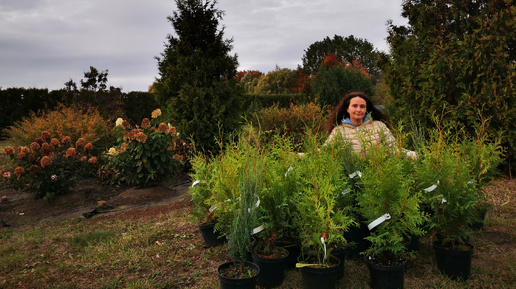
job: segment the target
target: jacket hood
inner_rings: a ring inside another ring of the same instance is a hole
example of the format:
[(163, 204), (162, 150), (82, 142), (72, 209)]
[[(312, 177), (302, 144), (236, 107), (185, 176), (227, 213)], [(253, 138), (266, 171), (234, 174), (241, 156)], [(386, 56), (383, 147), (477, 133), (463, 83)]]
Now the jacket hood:
[[(347, 118), (346, 118), (341, 121), (343, 124), (347, 124), (351, 125), (355, 127), (357, 127), (356, 125), (352, 123), (349, 117)], [(367, 114), (366, 114), (363, 120), (363, 121), (362, 125), (363, 124), (369, 120), (371, 119), (371, 117), (369, 113)]]

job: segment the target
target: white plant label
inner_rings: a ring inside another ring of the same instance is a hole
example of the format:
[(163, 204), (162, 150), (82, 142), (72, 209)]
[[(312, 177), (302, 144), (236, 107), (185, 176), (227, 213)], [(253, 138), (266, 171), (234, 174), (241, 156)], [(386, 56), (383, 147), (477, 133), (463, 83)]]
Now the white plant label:
[(293, 171), (293, 167), (289, 167), (285, 174), (285, 176), (286, 178), (288, 174), (292, 169)]
[(390, 219), (391, 217), (389, 213), (386, 213), (372, 222), (368, 225), (368, 229), (371, 231), (372, 229), (385, 221)]
[(357, 176), (361, 178), (362, 176), (361, 172), (360, 171), (356, 171), (351, 174), (349, 174), (349, 178), (353, 179), (354, 178)]
[(324, 252), (324, 260), (326, 260), (327, 250), (324, 237), (321, 237), (320, 239), (321, 241), (322, 246), (323, 244)]
[(193, 187), (201, 182), (201, 180), (197, 180), (191, 185), (192, 189)]
[(431, 192), (437, 188), (437, 184), (439, 184), (439, 181), (437, 181), (437, 183), (427, 188), (423, 189), (425, 192)]
[(441, 203), (445, 203), (448, 201), (443, 197), (441, 201)]
[(259, 226), (255, 228), (254, 227), (252, 234), (256, 234), (260, 232), (264, 229), (264, 225), (263, 224)]
[[(217, 207), (217, 205), (213, 205), (215, 206), (210, 207), (209, 211), (210, 213), (214, 211)], [(228, 202), (232, 200), (230, 199), (228, 199), (223, 202)]]
[(349, 189), (344, 190), (341, 194), (344, 195), (350, 193), (351, 190)]

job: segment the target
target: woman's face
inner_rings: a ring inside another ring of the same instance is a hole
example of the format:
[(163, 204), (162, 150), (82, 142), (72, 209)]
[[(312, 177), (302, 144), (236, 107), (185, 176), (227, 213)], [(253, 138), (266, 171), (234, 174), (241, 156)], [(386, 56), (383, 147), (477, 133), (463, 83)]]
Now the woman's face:
[(351, 122), (357, 126), (361, 125), (366, 114), (367, 110), (367, 105), (366, 101), (362, 98), (357, 96), (350, 99), (350, 102), (347, 111), (349, 113)]

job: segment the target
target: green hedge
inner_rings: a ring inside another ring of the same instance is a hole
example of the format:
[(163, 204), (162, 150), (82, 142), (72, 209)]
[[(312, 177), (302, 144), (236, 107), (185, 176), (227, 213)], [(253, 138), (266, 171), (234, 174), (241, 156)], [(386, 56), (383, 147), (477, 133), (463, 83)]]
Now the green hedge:
[(289, 108), (291, 103), (298, 104), (306, 104), (310, 102), (310, 97), (305, 94), (244, 94), (243, 98), (243, 106), (245, 112), (254, 112), (264, 108), (268, 108), (274, 106), (280, 108)]
[[(55, 108), (59, 101), (61, 101), (63, 94), (61, 90), (48, 92), (48, 89), (43, 89), (31, 88), (27, 89), (23, 88), (8, 88), (6, 89), (0, 89), (0, 99), (2, 99), (2, 105), (0, 105), (0, 131), (2, 131), (24, 117), (29, 116), (31, 111), (38, 112), (36, 111), (51, 109)], [(6, 136), (0, 133), (0, 139)]]

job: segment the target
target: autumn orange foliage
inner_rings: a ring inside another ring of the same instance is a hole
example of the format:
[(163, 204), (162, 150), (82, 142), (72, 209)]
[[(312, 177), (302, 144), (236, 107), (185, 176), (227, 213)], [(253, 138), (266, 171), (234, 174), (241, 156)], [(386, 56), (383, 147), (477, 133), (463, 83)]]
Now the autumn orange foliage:
[(326, 56), (325, 55), (323, 62), (321, 63), (321, 67), (324, 68), (330, 68), (336, 66), (342, 66), (347, 69), (353, 69), (362, 72), (366, 77), (370, 78), (370, 75), (362, 64), (360, 60), (356, 59), (355, 59), (350, 63), (344, 60), (339, 59), (335, 54), (332, 53)]
[[(85, 111), (60, 105), (55, 110), (47, 112), (31, 113), (30, 117), (24, 118), (16, 123), (5, 131), (11, 142), (16, 146), (29, 144), (34, 140), (40, 138), (48, 138), (49, 134), (57, 140), (62, 140), (66, 142), (65, 138), (68, 137), (75, 140), (83, 138), (94, 144), (98, 142), (103, 143), (107, 142), (111, 135), (112, 130), (106, 120), (102, 118), (97, 109), (91, 108)], [(42, 132), (47, 132), (48, 134), (42, 136)]]

